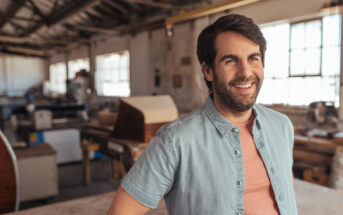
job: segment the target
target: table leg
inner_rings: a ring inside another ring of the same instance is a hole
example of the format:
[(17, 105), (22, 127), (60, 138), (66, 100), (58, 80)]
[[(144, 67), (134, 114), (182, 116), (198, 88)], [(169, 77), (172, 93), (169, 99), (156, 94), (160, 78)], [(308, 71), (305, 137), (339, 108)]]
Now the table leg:
[(91, 182), (91, 173), (90, 166), (89, 151), (85, 144), (84, 143), (82, 148), (83, 154), (83, 171), (84, 183), (85, 185), (89, 185)]

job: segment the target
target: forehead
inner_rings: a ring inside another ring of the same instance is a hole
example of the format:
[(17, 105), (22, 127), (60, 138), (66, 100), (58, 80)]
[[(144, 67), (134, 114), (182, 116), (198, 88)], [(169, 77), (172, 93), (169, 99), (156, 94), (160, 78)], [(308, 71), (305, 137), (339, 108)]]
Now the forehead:
[(216, 38), (215, 43), (217, 53), (217, 57), (219, 55), (233, 54), (238, 55), (245, 54), (260, 53), (259, 46), (259, 45), (241, 34), (231, 31), (226, 31), (228, 32), (223, 32), (218, 34)]

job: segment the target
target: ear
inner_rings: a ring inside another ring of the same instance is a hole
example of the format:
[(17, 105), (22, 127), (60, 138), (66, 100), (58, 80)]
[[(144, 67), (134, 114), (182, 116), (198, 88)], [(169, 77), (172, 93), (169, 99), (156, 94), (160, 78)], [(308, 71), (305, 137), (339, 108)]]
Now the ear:
[(212, 82), (213, 80), (213, 71), (211, 67), (205, 62), (202, 62), (201, 65), (202, 71), (206, 80)]

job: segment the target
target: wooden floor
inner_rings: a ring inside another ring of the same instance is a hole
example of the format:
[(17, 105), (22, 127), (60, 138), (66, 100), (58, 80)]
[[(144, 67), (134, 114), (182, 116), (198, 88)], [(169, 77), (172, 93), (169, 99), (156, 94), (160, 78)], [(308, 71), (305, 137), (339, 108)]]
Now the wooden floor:
[[(295, 179), (295, 191), (299, 215), (322, 215), (326, 214), (331, 215), (340, 215), (343, 211), (343, 191), (339, 191)], [(107, 211), (114, 195), (113, 191), (108, 193), (102, 194), (90, 197), (73, 200), (54, 204), (22, 211), (11, 214), (24, 215), (36, 215), (55, 214), (72, 215), (76, 214), (91, 215), (101, 215), (106, 214)], [(148, 215), (168, 215), (163, 200), (158, 208), (149, 212)]]

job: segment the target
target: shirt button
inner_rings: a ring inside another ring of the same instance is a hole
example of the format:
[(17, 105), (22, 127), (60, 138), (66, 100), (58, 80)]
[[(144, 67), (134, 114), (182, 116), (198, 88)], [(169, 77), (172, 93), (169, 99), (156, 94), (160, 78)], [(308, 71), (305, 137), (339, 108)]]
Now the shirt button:
[(240, 151), (239, 150), (235, 150), (235, 154), (238, 155), (240, 154)]
[(238, 212), (237, 215), (241, 215), (243, 214)]
[(242, 181), (238, 181), (237, 183), (239, 186), (242, 185)]
[(238, 128), (233, 128), (232, 131), (236, 133), (238, 133)]

